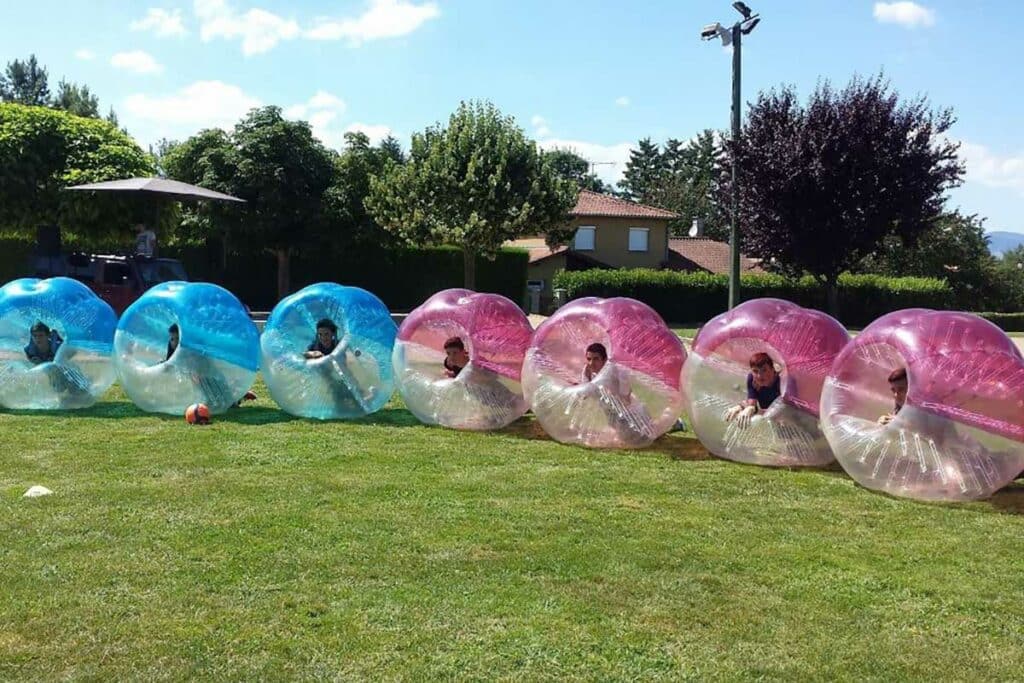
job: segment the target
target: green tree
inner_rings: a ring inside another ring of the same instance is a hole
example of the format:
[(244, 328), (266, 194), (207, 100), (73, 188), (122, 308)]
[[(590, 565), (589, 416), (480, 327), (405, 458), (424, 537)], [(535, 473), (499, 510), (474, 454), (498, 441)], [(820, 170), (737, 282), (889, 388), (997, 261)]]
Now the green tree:
[[(727, 156), (737, 158), (743, 250), (767, 260), (774, 258), (783, 269), (794, 274), (812, 273), (827, 287), (830, 312), (838, 313), (838, 276), (878, 250), (885, 237), (893, 234), (910, 244), (941, 214), (946, 190), (959, 184), (965, 169), (957, 157), (957, 145), (946, 136), (955, 119), (949, 109), (933, 111), (925, 97), (903, 102), (881, 76), (868, 80), (854, 78), (842, 91), (836, 91), (827, 82), (819, 86), (803, 107), (792, 88), (761, 93), (751, 107), (739, 140), (726, 143)], [(731, 182), (726, 175), (720, 187), (723, 204), (727, 206)]]
[(666, 168), (666, 161), (657, 145), (652, 142), (650, 138), (644, 138), (639, 141), (637, 147), (630, 151), (630, 156), (622, 179), (619, 183), (620, 195), (632, 201), (642, 203), (655, 203), (657, 198), (657, 189), (662, 181)]
[(382, 141), (378, 147), (371, 146), (368, 136), (361, 132), (345, 133), (345, 144), (342, 153), (335, 158), (335, 179), (325, 196), (329, 220), (328, 231), (324, 234), (326, 248), (345, 250), (356, 244), (365, 245), (385, 245), (395, 241), (395, 236), (381, 228), (366, 207), (365, 201), (370, 192), (371, 177), (383, 175), (391, 165), (404, 163), (404, 155), (397, 140), (390, 137)]
[(993, 308), (997, 298), (996, 273), (997, 260), (991, 255), (983, 224), (984, 220), (974, 215), (965, 215), (955, 211), (941, 215), (929, 226), (912, 240), (905, 240), (897, 235), (890, 235), (884, 239), (877, 253), (863, 260), (861, 270), (894, 276), (919, 276), (946, 279), (957, 296), (959, 305), (970, 310)]
[(55, 108), (64, 110), (76, 115), (91, 118), (100, 118), (98, 97), (91, 92), (88, 86), (71, 83), (62, 79), (59, 83), (57, 93), (54, 97), (51, 105)]
[(678, 213), (681, 218), (670, 223), (673, 234), (686, 235), (694, 220), (698, 219), (703, 223), (705, 236), (720, 240), (728, 240), (728, 220), (716, 200), (717, 177), (719, 172), (721, 150), (714, 131), (707, 129), (685, 144), (673, 138), (666, 142), (662, 156), (664, 169), (658, 178), (654, 180), (649, 199), (655, 205)]
[(596, 192), (606, 193), (610, 191), (603, 181), (590, 171), (590, 165), (588, 161), (571, 149), (554, 148), (543, 152), (545, 159), (551, 163), (556, 173), (562, 177), (573, 182), (581, 190), (588, 190)]
[[(379, 149), (383, 153), (384, 157), (388, 158), (397, 163), (405, 163), (405, 155), (400, 143), (395, 137), (389, 135), (380, 142)], [(369, 142), (367, 138), (367, 146)]]
[(39, 66), (34, 54), (24, 61), (15, 59), (7, 64), (4, 75), (0, 76), (0, 101), (29, 105), (44, 106), (50, 104), (50, 91), (48, 85), (48, 73), (46, 68)]
[(568, 213), (575, 204), (577, 191), (571, 182), (561, 178), (537, 147), (514, 122), (489, 103), (462, 103), (444, 128), (439, 124), (413, 136), (408, 163), (390, 166), (382, 176), (373, 178), (366, 206), (382, 227), (413, 245), (457, 245), (463, 250), (465, 283), (468, 288), (475, 287), (475, 256), (493, 257), (505, 241), (529, 234), (545, 234), (552, 243), (569, 238)]
[(63, 190), (66, 186), (151, 174), (153, 169), (152, 159), (128, 136), (105, 121), (80, 117), (55, 109), (0, 103), (0, 226), (31, 233), (40, 223), (58, 224), (83, 233), (115, 232), (128, 229), (138, 209), (132, 202), (115, 197), (91, 197)]
[(1024, 312), (1024, 244), (1004, 253), (1001, 258), (997, 260), (995, 269), (996, 277), (997, 295), (1001, 304), (995, 309), (1012, 312)]
[(171, 177), (225, 192), (246, 200), (248, 204), (241, 211), (228, 207), (203, 207), (206, 216), (217, 218), (208, 227), (221, 222), (232, 235), (251, 243), (261, 245), (276, 255), (278, 296), (284, 298), (290, 291), (290, 265), (292, 255), (314, 243), (325, 222), (325, 194), (334, 180), (334, 157), (313, 135), (309, 123), (286, 120), (279, 107), (263, 107), (252, 111), (236, 125), (230, 135), (218, 130), (204, 131), (170, 150), (163, 162)]

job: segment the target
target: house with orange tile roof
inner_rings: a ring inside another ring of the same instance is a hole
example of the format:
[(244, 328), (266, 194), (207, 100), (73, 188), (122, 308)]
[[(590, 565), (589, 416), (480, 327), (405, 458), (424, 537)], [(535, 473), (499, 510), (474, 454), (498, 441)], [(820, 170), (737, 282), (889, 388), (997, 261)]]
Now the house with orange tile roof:
[[(552, 248), (547, 245), (543, 234), (507, 242), (506, 246), (524, 249), (529, 253), (528, 284), (541, 292), (541, 308), (545, 311), (553, 296), (552, 280), (559, 270), (585, 270), (595, 268), (664, 268), (692, 272), (729, 273), (729, 244), (701, 237), (672, 239), (668, 223), (680, 216), (670, 211), (583, 189), (579, 194), (577, 204), (570, 213), (574, 236), (570, 243)], [(741, 272), (762, 272), (756, 259), (741, 257)]]

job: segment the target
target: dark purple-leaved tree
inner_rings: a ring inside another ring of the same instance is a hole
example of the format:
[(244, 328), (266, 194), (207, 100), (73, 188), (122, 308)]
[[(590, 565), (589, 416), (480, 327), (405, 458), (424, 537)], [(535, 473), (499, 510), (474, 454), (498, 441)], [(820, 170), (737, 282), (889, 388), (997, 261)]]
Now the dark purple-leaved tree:
[[(733, 154), (739, 162), (740, 226), (744, 250), (795, 276), (809, 271), (827, 285), (830, 313), (838, 313), (838, 276), (878, 249), (886, 236), (895, 235), (912, 245), (942, 211), (945, 191), (960, 184), (965, 169), (957, 156), (958, 144), (945, 137), (955, 120), (951, 109), (933, 110), (925, 97), (902, 101), (881, 75), (869, 79), (855, 78), (841, 91), (834, 90), (828, 82), (819, 85), (804, 106), (791, 86), (761, 93), (751, 106), (739, 140), (727, 142), (724, 169), (729, 169)], [(730, 178), (724, 178), (719, 201), (729, 207)]]

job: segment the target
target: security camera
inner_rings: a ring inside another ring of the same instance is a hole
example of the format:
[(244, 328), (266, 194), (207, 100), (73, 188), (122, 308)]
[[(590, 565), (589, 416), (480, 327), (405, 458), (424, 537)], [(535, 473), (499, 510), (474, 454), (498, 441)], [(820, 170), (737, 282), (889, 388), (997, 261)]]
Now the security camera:
[(701, 33), (702, 40), (711, 40), (717, 36), (720, 38), (724, 47), (731, 45), (732, 39), (732, 31), (717, 22), (714, 24), (710, 24), (705, 26)]
[(744, 35), (749, 35), (752, 31), (760, 21), (760, 18), (754, 17), (753, 19), (744, 22), (741, 27), (741, 31)]
[(741, 2), (734, 2), (732, 5), (736, 10), (742, 14), (745, 20), (751, 18), (752, 11), (745, 3)]
[(706, 25), (701, 32), (701, 38), (705, 40), (710, 40), (719, 35), (719, 32), (722, 28), (721, 23), (718, 22)]

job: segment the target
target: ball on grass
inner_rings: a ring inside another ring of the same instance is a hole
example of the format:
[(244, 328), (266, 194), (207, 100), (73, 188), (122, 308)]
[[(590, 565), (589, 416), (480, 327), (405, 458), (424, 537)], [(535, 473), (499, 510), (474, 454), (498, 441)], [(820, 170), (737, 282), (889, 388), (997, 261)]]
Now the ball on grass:
[(206, 425), (210, 424), (210, 410), (206, 404), (202, 403), (197, 403), (189, 406), (185, 412), (185, 419), (188, 424), (193, 425)]

